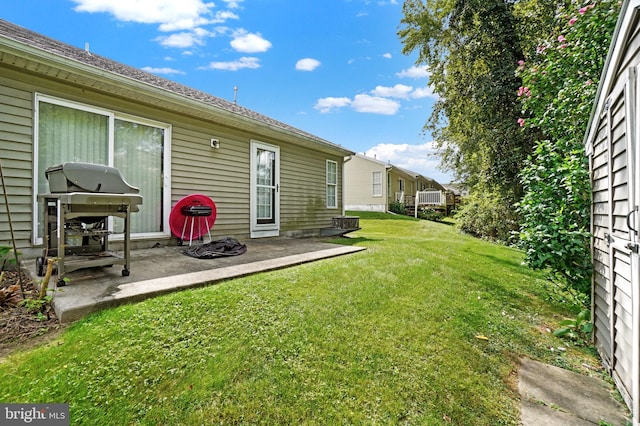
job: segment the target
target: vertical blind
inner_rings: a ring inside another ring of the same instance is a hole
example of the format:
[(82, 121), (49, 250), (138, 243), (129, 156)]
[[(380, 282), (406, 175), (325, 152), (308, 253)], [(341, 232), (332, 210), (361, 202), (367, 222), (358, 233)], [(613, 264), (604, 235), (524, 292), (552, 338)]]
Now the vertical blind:
[[(131, 216), (131, 232), (157, 232), (162, 231), (162, 208), (163, 204), (162, 195), (162, 161), (164, 134), (164, 129), (116, 119), (115, 123), (114, 146), (114, 166), (121, 171), (131, 185), (138, 187), (143, 198), (143, 203), (140, 207), (140, 212)], [(123, 230), (115, 228), (115, 232)]]
[[(121, 172), (129, 185), (139, 188), (144, 200), (139, 212), (131, 216), (131, 233), (147, 233), (163, 231), (163, 155), (165, 132), (164, 128), (122, 119), (110, 120), (110, 114), (86, 110), (44, 101), (38, 101), (38, 164), (37, 177), (38, 193), (48, 193), (49, 189), (45, 174), (48, 167), (66, 162), (87, 162), (107, 165), (111, 162)], [(113, 232), (123, 232), (123, 224), (121, 219), (114, 221)], [(109, 141), (111, 136), (114, 143), (113, 152), (109, 153)]]

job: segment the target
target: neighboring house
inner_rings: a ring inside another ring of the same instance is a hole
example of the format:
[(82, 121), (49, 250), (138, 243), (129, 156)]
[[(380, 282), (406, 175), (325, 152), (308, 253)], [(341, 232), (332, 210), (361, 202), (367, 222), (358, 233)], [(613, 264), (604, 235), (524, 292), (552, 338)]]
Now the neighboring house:
[(383, 162), (360, 154), (356, 154), (349, 159), (345, 164), (345, 210), (387, 212), (388, 200), (387, 171), (392, 167)]
[[(352, 151), (233, 103), (40, 35), (0, 19), (0, 152), (17, 246), (24, 252), (42, 246), (42, 231), (37, 195), (49, 191), (44, 172), (47, 167), (66, 161), (92, 162), (114, 166), (120, 170), (130, 185), (140, 188), (144, 203), (132, 217), (131, 232), (134, 247), (145, 247), (170, 238), (169, 219), (172, 206), (185, 195), (200, 193), (213, 199), (217, 208), (217, 219), (212, 232), (213, 236), (255, 237), (319, 235), (321, 229), (331, 227), (333, 217), (343, 214), (343, 161)], [(0, 245), (10, 245), (11, 238), (4, 203), (0, 209)]]
[[(445, 188), (435, 180), (421, 175), (415, 172), (395, 166), (393, 166), (392, 169), (391, 187), (395, 181), (398, 183), (399, 192), (396, 192), (395, 199), (394, 201), (399, 201), (409, 208), (413, 208), (415, 204), (416, 191), (435, 190), (445, 192)], [(395, 178), (397, 174), (397, 180)]]
[(414, 173), (392, 165), (388, 170), (387, 177), (388, 199), (388, 204), (396, 202), (405, 204), (406, 200), (404, 196), (408, 195), (415, 194), (416, 188), (416, 181)]
[(346, 210), (363, 211), (374, 211), (383, 212), (389, 210), (389, 205), (395, 202), (399, 202), (412, 207), (416, 192), (431, 189), (445, 191), (444, 187), (434, 180), (411, 171), (357, 153), (345, 163), (345, 202)]
[(633, 425), (640, 425), (640, 269), (639, 246), (640, 214), (638, 210), (640, 203), (640, 121), (639, 117), (640, 105), (638, 72), (640, 65), (640, 0), (626, 0), (623, 4), (594, 105), (585, 140), (586, 151), (589, 158), (592, 183), (592, 253), (593, 259), (592, 320), (594, 324), (594, 342), (604, 364), (612, 376), (624, 399), (633, 412)]
[(452, 192), (461, 197), (468, 197), (470, 193), (468, 188), (467, 186), (463, 184), (453, 183), (446, 183), (448, 184), (443, 184), (446, 190)]

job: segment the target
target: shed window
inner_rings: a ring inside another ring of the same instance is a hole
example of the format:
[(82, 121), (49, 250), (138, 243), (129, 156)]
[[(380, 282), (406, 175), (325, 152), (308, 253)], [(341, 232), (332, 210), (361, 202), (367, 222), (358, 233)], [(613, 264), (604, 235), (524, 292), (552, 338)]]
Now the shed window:
[[(65, 162), (87, 162), (114, 166), (121, 172), (129, 184), (140, 189), (143, 201), (139, 211), (131, 216), (131, 231), (133, 235), (160, 233), (164, 232), (164, 219), (167, 215), (165, 203), (167, 195), (163, 177), (167, 172), (166, 152), (171, 126), (164, 124), (41, 95), (36, 95), (36, 125), (37, 131), (35, 147), (37, 153), (34, 172), (37, 180), (35, 184), (36, 195), (49, 192), (45, 171), (48, 167)], [(123, 223), (118, 219), (112, 224), (114, 232), (122, 232)], [(42, 237), (42, 227), (38, 226), (38, 237)], [(34, 212), (41, 212), (37, 205)], [(41, 222), (40, 217), (36, 217), (37, 223)]]
[(337, 208), (337, 162), (329, 160), (327, 160), (326, 165), (326, 196), (327, 208)]
[(377, 197), (381, 197), (382, 195), (382, 172), (380, 171), (373, 171), (372, 174), (372, 196)]

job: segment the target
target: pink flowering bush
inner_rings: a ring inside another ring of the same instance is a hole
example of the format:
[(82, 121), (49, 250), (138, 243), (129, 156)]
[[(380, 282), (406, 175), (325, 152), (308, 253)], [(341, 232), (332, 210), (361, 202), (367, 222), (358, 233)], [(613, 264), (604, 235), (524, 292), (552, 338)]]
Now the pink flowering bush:
[(522, 79), (522, 86), (516, 93), (522, 105), (522, 117), (518, 122), (521, 127), (538, 132), (540, 136), (533, 154), (529, 157), (521, 174), (525, 195), (517, 207), (523, 218), (519, 235), (521, 247), (525, 250), (527, 264), (536, 269), (549, 269), (563, 284), (588, 294), (590, 286), (591, 263), (589, 246), (590, 240), (589, 228), (590, 188), (587, 162), (582, 144), (597, 89), (597, 85), (607, 53), (619, 11), (619, 1), (602, 0), (582, 6), (572, 3), (556, 18), (560, 34), (549, 35), (552, 42), (541, 43), (534, 53), (523, 62), (517, 64), (517, 73)]

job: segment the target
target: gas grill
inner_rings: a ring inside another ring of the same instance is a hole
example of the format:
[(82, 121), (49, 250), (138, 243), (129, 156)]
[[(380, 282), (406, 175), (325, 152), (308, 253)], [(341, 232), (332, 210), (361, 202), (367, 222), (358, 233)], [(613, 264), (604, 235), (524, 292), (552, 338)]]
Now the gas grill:
[[(39, 276), (44, 275), (47, 258), (57, 258), (58, 287), (65, 285), (64, 275), (77, 269), (123, 264), (122, 276), (130, 275), (130, 213), (138, 212), (143, 200), (138, 188), (130, 186), (116, 168), (92, 163), (69, 162), (47, 168), (45, 174), (49, 184), (50, 193), (37, 195), (43, 206), (43, 220), (45, 244), (43, 255), (36, 260), (36, 271)], [(108, 217), (123, 218), (124, 225), (123, 251), (119, 253), (109, 250), (109, 237), (111, 232), (108, 228)]]

